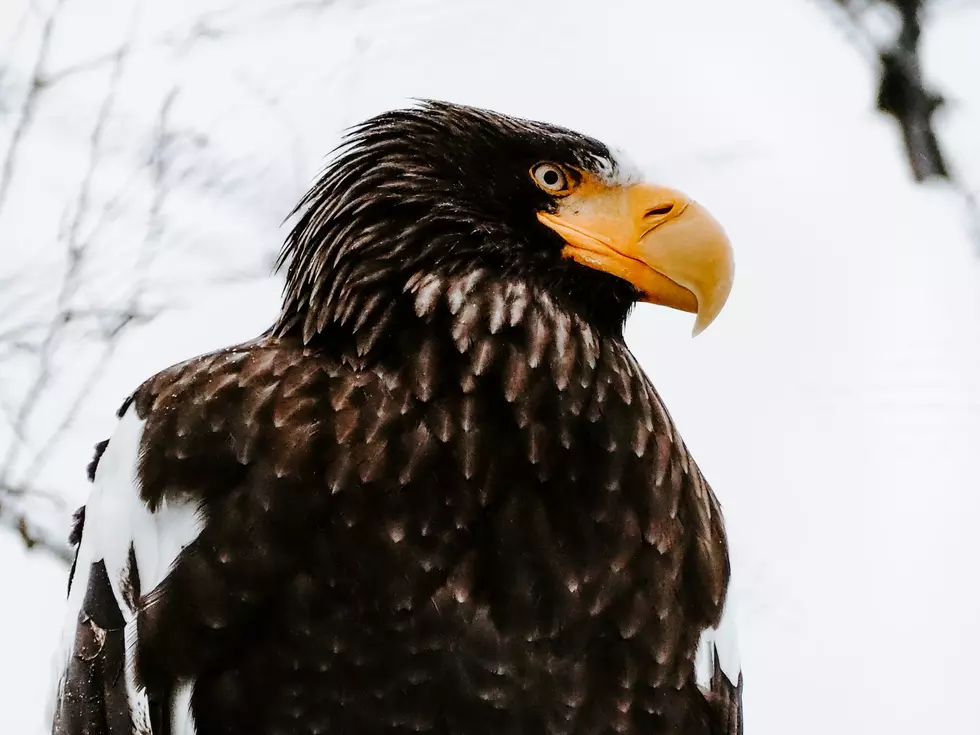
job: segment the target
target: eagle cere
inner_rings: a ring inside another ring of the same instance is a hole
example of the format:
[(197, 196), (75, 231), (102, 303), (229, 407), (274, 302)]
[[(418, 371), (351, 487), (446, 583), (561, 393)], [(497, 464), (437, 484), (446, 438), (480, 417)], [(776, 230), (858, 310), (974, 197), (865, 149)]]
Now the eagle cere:
[(731, 248), (721, 228), (704, 209), (681, 193), (627, 177), (605, 144), (569, 130), (454, 104), (426, 102), (356, 125), (300, 206), (280, 259), (287, 272), (282, 311), (274, 326), (255, 340), (176, 364), (149, 379), (121, 406), (117, 431), (97, 450), (90, 498), (79, 514), (53, 721), (55, 735), (168, 735), (370, 733), (742, 733), (742, 682), (727, 599), (729, 560), (721, 510), (648, 379), (624, 343), (622, 325), (638, 300), (697, 313), (695, 330), (705, 328), (724, 305), (734, 276)]

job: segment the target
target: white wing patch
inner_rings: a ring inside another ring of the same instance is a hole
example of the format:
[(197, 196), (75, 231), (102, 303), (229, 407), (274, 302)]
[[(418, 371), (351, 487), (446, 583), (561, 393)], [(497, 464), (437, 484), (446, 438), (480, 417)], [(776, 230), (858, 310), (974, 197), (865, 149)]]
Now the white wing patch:
[(190, 680), (182, 683), (177, 687), (173, 699), (171, 714), (172, 735), (196, 735), (196, 727), (191, 706), (194, 682)]
[(701, 636), (695, 658), (695, 672), (697, 685), (705, 691), (710, 690), (712, 677), (715, 673), (716, 660), (721, 670), (733, 686), (738, 684), (741, 667), (735, 620), (736, 616), (731, 584), (729, 585), (728, 594), (718, 627), (705, 629)]
[[(60, 650), (56, 661), (58, 682), (50, 708), (51, 718), (63, 690), (65, 673), (73, 649), (77, 625), (88, 587), (91, 565), (103, 560), (116, 603), (126, 623), (126, 687), (136, 735), (151, 734), (147, 693), (137, 688), (133, 656), (138, 635), (136, 608), (126, 593), (131, 549), (135, 558), (141, 594), (146, 595), (163, 581), (179, 555), (200, 533), (204, 524), (197, 506), (189, 502), (164, 502), (152, 513), (140, 497), (139, 459), (144, 423), (131, 406), (124, 414), (98, 463), (93, 487), (86, 505), (84, 524), (67, 605)], [(181, 684), (174, 702), (173, 735), (195, 735), (192, 713), (179, 711), (179, 706), (190, 707), (190, 685)]]

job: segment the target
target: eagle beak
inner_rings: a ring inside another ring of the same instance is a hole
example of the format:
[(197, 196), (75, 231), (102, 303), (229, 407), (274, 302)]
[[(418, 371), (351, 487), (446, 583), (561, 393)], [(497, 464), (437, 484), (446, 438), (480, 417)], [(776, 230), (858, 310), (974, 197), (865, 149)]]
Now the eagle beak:
[(700, 205), (676, 190), (644, 184), (610, 186), (587, 180), (560, 200), (556, 213), (538, 212), (538, 220), (561, 236), (566, 242), (562, 254), (588, 267), (609, 273), (630, 282), (641, 292), (643, 301), (659, 304), (697, 314), (693, 335), (699, 334), (717, 317), (729, 296), (734, 276), (734, 262), (731, 244), (720, 224)]

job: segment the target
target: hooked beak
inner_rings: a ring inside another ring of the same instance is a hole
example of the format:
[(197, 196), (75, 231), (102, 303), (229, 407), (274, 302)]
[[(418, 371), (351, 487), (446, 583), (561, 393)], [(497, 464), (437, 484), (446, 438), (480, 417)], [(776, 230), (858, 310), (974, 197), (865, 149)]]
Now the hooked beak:
[(734, 276), (734, 263), (731, 243), (719, 223), (699, 204), (677, 190), (644, 184), (609, 186), (589, 179), (560, 200), (556, 213), (538, 212), (538, 220), (561, 236), (566, 244), (561, 254), (585, 266), (612, 274), (633, 284), (642, 294), (642, 300), (697, 314), (693, 335), (699, 334), (717, 317), (729, 296)]

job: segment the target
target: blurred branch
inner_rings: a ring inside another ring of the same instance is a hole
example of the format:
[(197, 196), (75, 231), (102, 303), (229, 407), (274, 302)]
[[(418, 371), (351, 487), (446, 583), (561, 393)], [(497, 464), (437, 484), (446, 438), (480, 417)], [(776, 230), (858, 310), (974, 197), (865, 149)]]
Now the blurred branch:
[[(0, 158), (0, 221), (13, 199), (8, 196), (29, 167), (25, 138), (34, 138), (38, 108), (60, 83), (88, 73), (92, 85), (105, 83), (104, 93), (86, 98), (86, 113), (95, 110), (80, 161), (81, 175), (68, 193), (54, 247), (44, 247), (45, 259), (56, 252), (59, 259), (8, 278), (0, 273), (0, 363), (14, 379), (0, 381), (1, 441), (11, 436), (10, 444), (0, 446), (0, 526), (15, 530), (29, 547), (48, 549), (59, 559), (70, 559), (68, 545), (43, 522), (49, 506), (64, 517), (63, 488), (47, 489), (48, 472), (76, 426), (76, 421), (129, 330), (174, 304), (174, 293), (167, 292), (161, 308), (154, 293), (166, 279), (167, 263), (155, 259), (164, 248), (171, 199), (229, 190), (228, 159), (209, 154), (207, 136), (173, 121), (186, 59), (200, 42), (213, 42), (229, 34), (259, 32), (293, 14), (315, 13), (335, 0), (287, 0), (273, 8), (269, 3), (244, 0), (201, 14), (178, 28), (158, 31), (157, 38), (139, 37), (140, 51), (148, 44), (163, 47), (174, 67), (172, 84), (161, 99), (146, 145), (119, 176), (113, 134), (119, 128), (124, 75), (135, 69), (137, 20), (142, 0), (131, 0), (133, 15), (127, 34), (113, 39), (112, 51), (52, 70), (53, 44), (71, 29), (67, 14), (60, 13), (65, 0), (50, 0), (50, 11), (36, 12), (34, 40), (27, 53), (33, 54), (17, 71), (29, 82), (10, 121), (9, 145)], [(249, 107), (270, 115), (291, 138), (295, 177), (300, 178), (298, 131), (282, 110), (276, 89), (246, 76), (239, 76)], [(120, 221), (126, 225), (119, 242), (125, 243), (125, 281), (104, 267), (107, 242), (115, 245)], [(207, 283), (240, 282), (257, 276), (253, 268), (235, 267), (223, 262)], [(48, 201), (45, 215), (50, 222), (58, 213)], [(112, 287), (101, 292), (101, 278), (112, 278)], [(143, 238), (132, 231), (134, 213), (137, 228), (144, 227)], [(38, 273), (48, 274), (39, 290)]]
[[(56, 425), (27, 464), (26, 470), (18, 472), (19, 459), (27, 447), (27, 429), (51, 383), (54, 371), (54, 360), (65, 338), (68, 327), (87, 317), (106, 318), (105, 310), (78, 310), (72, 306), (73, 298), (82, 285), (83, 269), (91, 239), (81, 238), (81, 228), (90, 211), (94, 178), (102, 160), (107, 140), (106, 130), (113, 111), (121, 80), (133, 41), (139, 9), (138, 3), (134, 7), (126, 42), (113, 57), (106, 93), (101, 101), (89, 139), (89, 154), (72, 213), (64, 230), (65, 262), (55, 300), (54, 313), (36, 350), (36, 366), (20, 401), (18, 409), (11, 422), (12, 439), (0, 464), (0, 522), (16, 528), (29, 546), (42, 545), (60, 553), (68, 545), (60, 545), (32, 527), (24, 509), (7, 507), (10, 496), (29, 494), (35, 497), (41, 493), (32, 484), (36, 475), (73, 420), (81, 404), (94, 386), (115, 349), (121, 328), (133, 321), (134, 302), (112, 314), (114, 322), (96, 360)], [(16, 148), (30, 124), (37, 97), (43, 86), (40, 82), (50, 45), (50, 40), (63, 0), (57, 0), (55, 7), (46, 20), (40, 48), (32, 75), (32, 83), (3, 165), (2, 193), (6, 192), (15, 170)], [(36, 324), (21, 325), (21, 333), (33, 330)], [(0, 213), (4, 201), (0, 195)]]
[[(957, 175), (944, 150), (934, 125), (934, 115), (944, 102), (942, 95), (927, 88), (922, 74), (920, 56), (923, 17), (927, 9), (940, 3), (919, 0), (821, 0), (843, 29), (850, 42), (871, 62), (878, 65), (880, 73), (876, 104), (878, 110), (894, 118), (900, 127), (907, 158), (915, 180), (919, 182), (935, 179), (947, 180), (959, 196), (964, 206), (971, 235), (980, 249), (980, 208), (973, 193)], [(882, 9), (891, 9), (899, 19), (898, 32), (891, 41), (877, 41), (869, 28), (869, 12)]]
[(99, 55), (47, 74), (40, 78), (40, 87), (51, 87), (75, 75), (91, 71), (96, 71), (118, 60), (120, 54), (128, 51), (125, 46), (114, 51)]
[(223, 8), (214, 10), (197, 17), (189, 29), (176, 35), (176, 43), (183, 43), (188, 36), (202, 39), (217, 40), (227, 35), (249, 31), (259, 28), (267, 31), (269, 24), (291, 18), (292, 14), (302, 11), (317, 13), (331, 5), (337, 0), (290, 0), (276, 3), (269, 7), (267, 3), (259, 3), (260, 9), (250, 12), (248, 0), (238, 0)]
[[(19, 535), (28, 549), (41, 549), (50, 553), (62, 562), (69, 563), (73, 560), (74, 553), (68, 542), (68, 534), (53, 532), (38, 525), (32, 521), (24, 510), (4, 507), (4, 512), (0, 513), (0, 527), (9, 528)], [(28, 494), (34, 496), (42, 494), (37, 488), (10, 488), (0, 487), (0, 500), (11, 497)]]
[(170, 190), (167, 184), (171, 159), (170, 148), (173, 137), (169, 121), (174, 102), (179, 91), (176, 86), (172, 86), (164, 98), (157, 117), (149, 161), (152, 196), (147, 219), (147, 232), (140, 249), (137, 264), (137, 277), (130, 294), (130, 308), (135, 311), (137, 307), (153, 247), (159, 244), (163, 232), (162, 211)]
[(7, 148), (0, 166), (0, 217), (2, 215), (18, 152), (24, 136), (31, 125), (39, 96), (43, 88), (42, 76), (51, 48), (51, 40), (58, 16), (65, 0), (56, 0), (45, 20), (42, 29), (41, 36), (30, 77), (29, 86)]
[[(18, 43), (30, 17), (34, 9), (30, 3), (21, 13), (9, 36), (4, 43), (8, 48), (12, 48)], [(0, 63), (0, 114), (5, 110), (4, 101), (4, 86), (6, 73), (9, 67)]]
[(118, 347), (120, 335), (124, 329), (142, 318), (138, 308), (143, 288), (151, 247), (157, 243), (162, 232), (160, 213), (168, 191), (165, 182), (168, 158), (167, 149), (169, 139), (168, 120), (171, 108), (177, 92), (176, 88), (172, 88), (164, 99), (159, 115), (149, 162), (154, 192), (148, 215), (147, 234), (140, 246), (135, 273), (126, 305), (119, 310), (89, 310), (89, 314), (104, 318), (108, 316), (114, 320), (113, 326), (105, 332), (100, 354), (57, 425), (47, 436), (43, 445), (35, 454), (23, 475), (28, 482), (32, 481), (64, 435), (71, 427), (84, 401), (95, 386)]
[[(15, 434), (23, 436), (25, 426), (35, 412), (39, 399), (47, 387), (51, 377), (52, 361), (64, 335), (65, 329), (72, 322), (70, 304), (72, 298), (81, 285), (81, 274), (88, 242), (79, 238), (80, 228), (89, 211), (93, 179), (101, 160), (105, 143), (105, 131), (117, 94), (119, 83), (128, 53), (126, 45), (115, 58), (106, 94), (103, 98), (90, 137), (88, 162), (84, 173), (66, 235), (66, 262), (56, 300), (54, 317), (38, 351), (38, 368), (27, 389), (14, 423)], [(6, 479), (19, 458), (23, 443), (14, 441), (0, 464), (0, 483)]]
[(913, 174), (918, 182), (933, 178), (948, 178), (949, 172), (933, 123), (933, 115), (943, 103), (942, 96), (927, 89), (921, 72), (920, 43), (922, 33), (921, 16), (925, 4), (924, 0), (880, 0), (878, 6), (886, 6), (894, 10), (900, 20), (899, 32), (892, 42), (877, 42), (869, 29), (866, 17), (877, 6), (864, 0), (824, 0), (840, 10), (835, 16), (846, 28), (848, 38), (867, 57), (873, 56), (880, 69), (877, 108), (897, 121), (902, 132), (905, 148)]

